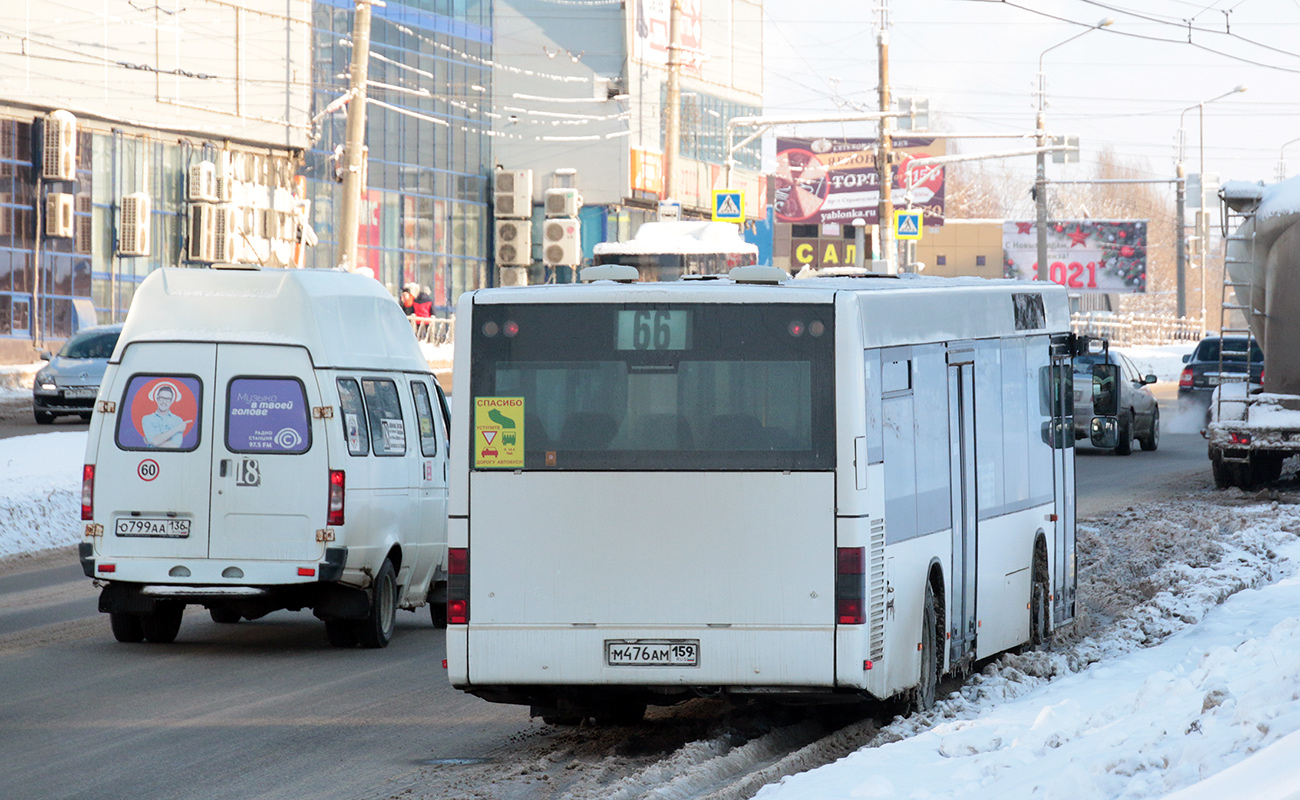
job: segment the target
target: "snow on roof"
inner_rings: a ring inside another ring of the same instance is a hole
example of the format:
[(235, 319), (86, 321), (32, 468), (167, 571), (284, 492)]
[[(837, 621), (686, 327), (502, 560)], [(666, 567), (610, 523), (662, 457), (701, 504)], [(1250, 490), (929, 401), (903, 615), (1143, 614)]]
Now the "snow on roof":
[(744, 240), (735, 224), (723, 222), (699, 221), (645, 222), (638, 230), (634, 238), (625, 242), (610, 242), (596, 244), (593, 251), (594, 255), (617, 254), (697, 253), (746, 253), (757, 254), (758, 247)]
[(306, 347), (316, 367), (364, 367), (373, 369), (428, 370), (410, 325), (393, 297), (375, 279), (336, 270), (313, 269), (295, 270), (234, 270), (166, 268), (151, 273), (138, 287), (111, 362), (118, 363), (127, 344), (140, 341), (189, 341), (282, 344)]

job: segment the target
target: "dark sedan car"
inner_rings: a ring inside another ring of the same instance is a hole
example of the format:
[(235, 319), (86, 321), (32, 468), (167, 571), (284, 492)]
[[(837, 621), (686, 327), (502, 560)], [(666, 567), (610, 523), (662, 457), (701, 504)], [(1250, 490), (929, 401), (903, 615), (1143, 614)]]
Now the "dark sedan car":
[(1180, 377), (1178, 393), (1179, 412), (1196, 411), (1203, 414), (1207, 412), (1214, 389), (1222, 383), (1244, 381), (1249, 368), (1249, 380), (1254, 388), (1262, 384), (1264, 369), (1264, 356), (1257, 340), (1252, 337), (1211, 335), (1203, 339), (1192, 353), (1183, 357), (1185, 365)]

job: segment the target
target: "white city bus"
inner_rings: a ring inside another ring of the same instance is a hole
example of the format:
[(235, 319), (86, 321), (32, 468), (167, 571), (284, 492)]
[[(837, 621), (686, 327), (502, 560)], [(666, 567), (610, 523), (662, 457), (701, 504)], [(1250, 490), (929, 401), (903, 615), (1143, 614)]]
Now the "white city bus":
[(448, 667), (452, 685), (491, 701), (524, 704), (551, 722), (638, 718), (647, 704), (668, 704), (702, 694), (777, 694), (812, 701), (911, 694), (920, 706), (931, 705), (940, 675), (966, 672), (976, 660), (1039, 639), (1074, 618), (1076, 583), (1070, 333), (1065, 291), (1052, 285), (905, 276), (748, 283), (780, 271), (748, 266), (727, 279), (652, 283), (612, 282), (486, 290), (463, 295), (458, 310), (453, 447), (450, 490)]

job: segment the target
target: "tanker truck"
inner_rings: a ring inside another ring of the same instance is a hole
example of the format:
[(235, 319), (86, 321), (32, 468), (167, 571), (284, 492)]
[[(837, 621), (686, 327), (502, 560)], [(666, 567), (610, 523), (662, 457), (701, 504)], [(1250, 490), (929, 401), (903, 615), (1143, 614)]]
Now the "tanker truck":
[(1278, 479), (1287, 457), (1300, 454), (1300, 177), (1270, 185), (1231, 180), (1220, 189), (1226, 238), (1222, 336), (1253, 337), (1262, 347), (1265, 363), (1260, 386), (1248, 382), (1249, 366), (1240, 381), (1220, 384), (1212, 396), (1206, 434), (1214, 478), (1220, 488), (1235, 486), (1245, 489)]

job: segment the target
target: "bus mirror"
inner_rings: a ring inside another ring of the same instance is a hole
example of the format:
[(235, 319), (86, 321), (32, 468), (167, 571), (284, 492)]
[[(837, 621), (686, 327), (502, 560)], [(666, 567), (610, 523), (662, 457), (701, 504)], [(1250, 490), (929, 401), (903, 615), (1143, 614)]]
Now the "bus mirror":
[(1112, 417), (1118, 415), (1118, 389), (1119, 367), (1113, 364), (1103, 363), (1092, 365), (1092, 379), (1093, 415), (1099, 417)]
[(1091, 420), (1089, 429), (1090, 441), (1093, 446), (1102, 449), (1110, 449), (1117, 446), (1119, 441), (1118, 418), (1111, 416), (1105, 417), (1095, 417)]
[(1073, 422), (1063, 419), (1054, 419), (1042, 423), (1041, 434), (1043, 442), (1054, 449), (1063, 449), (1073, 446)]

